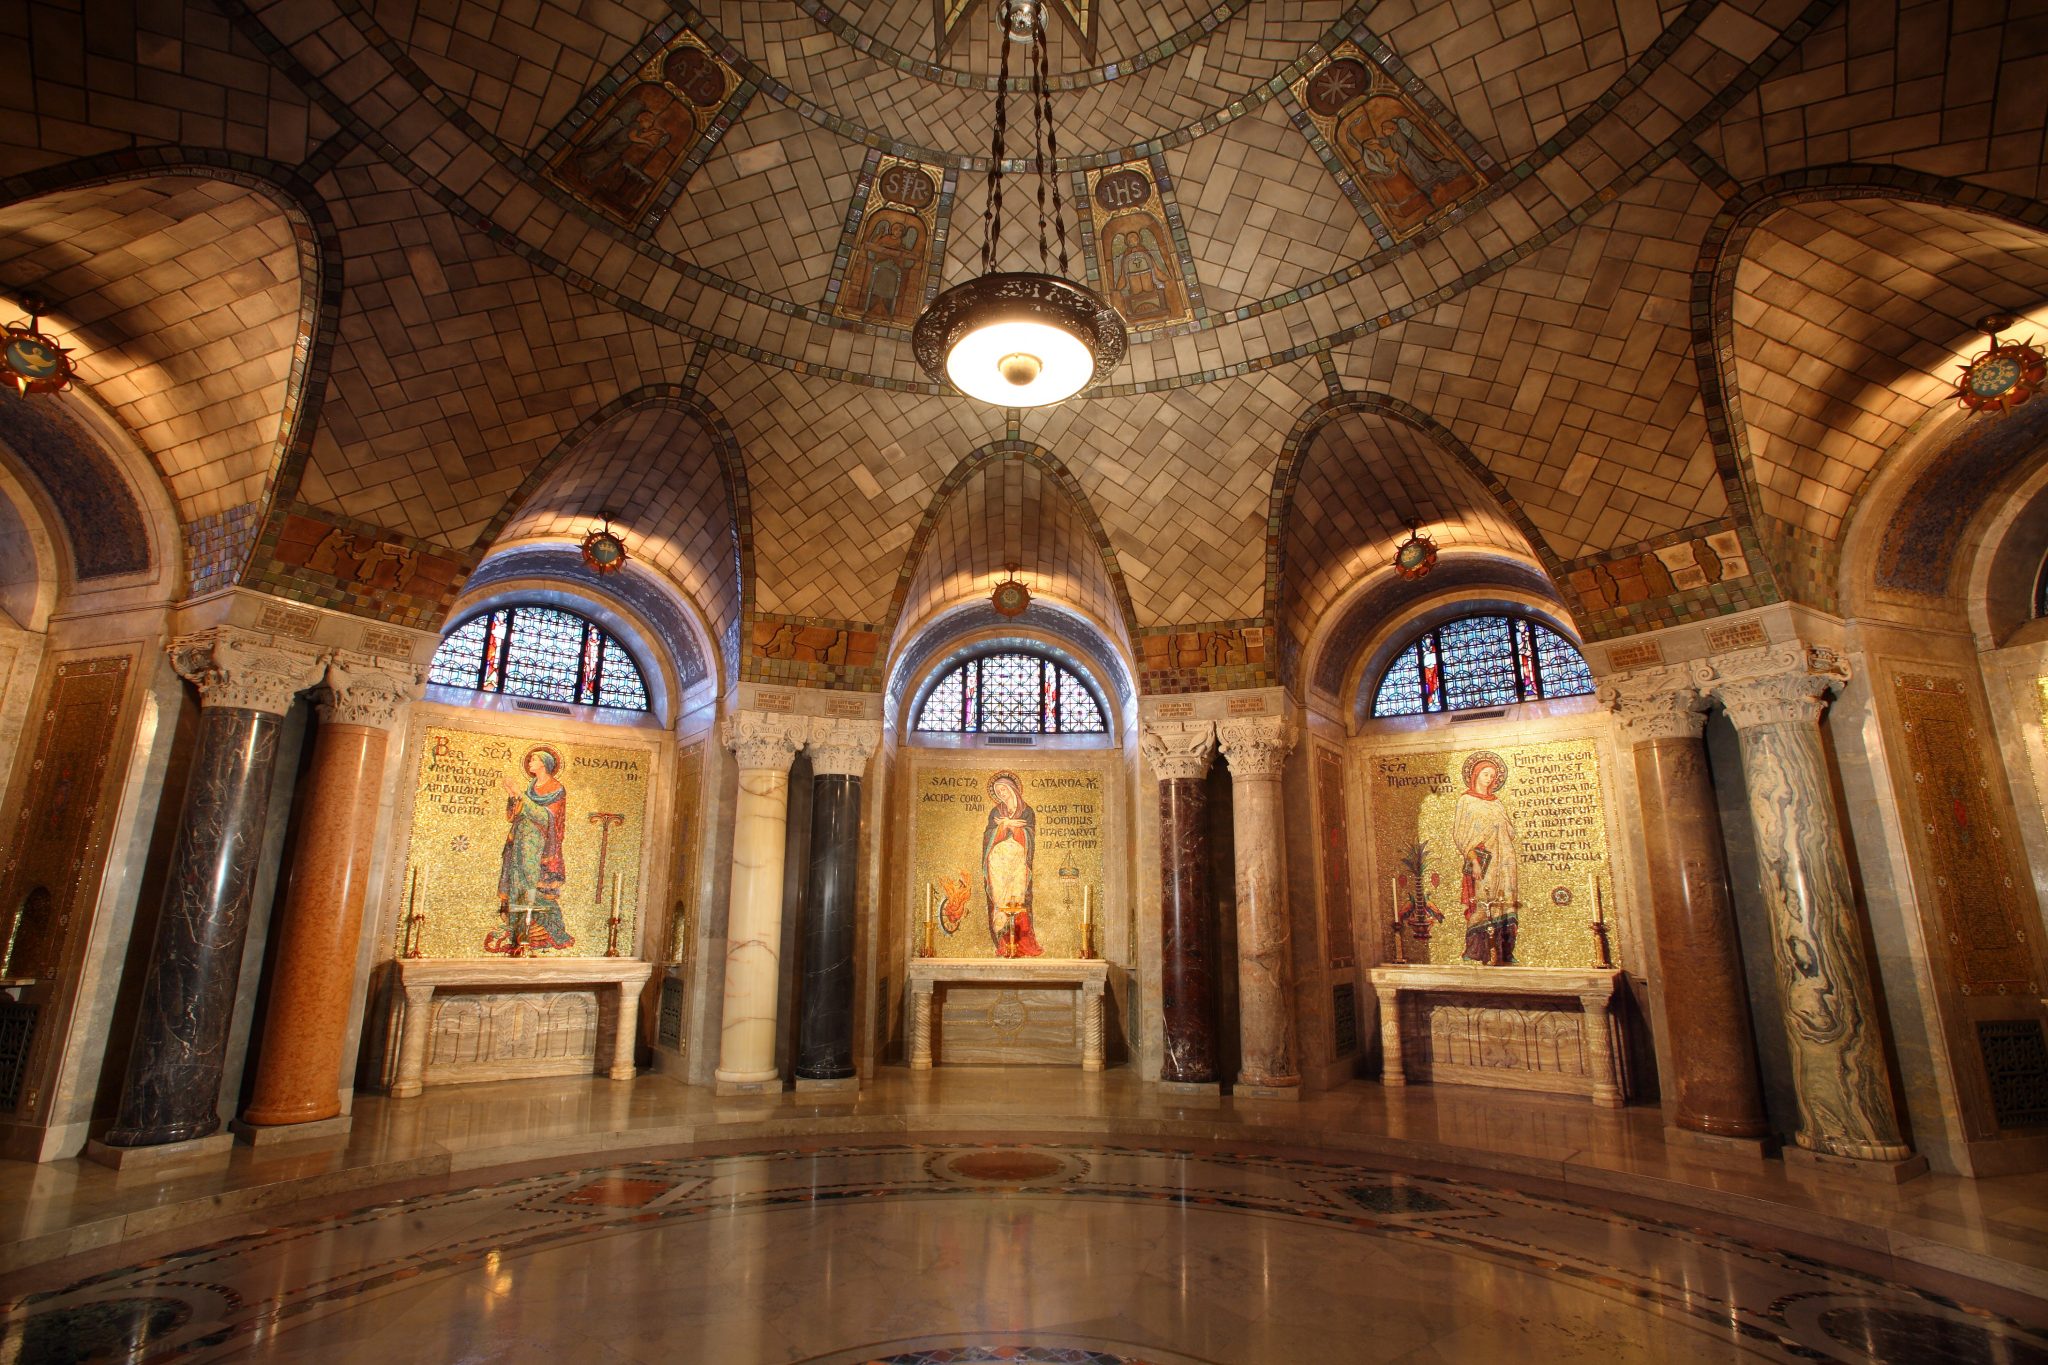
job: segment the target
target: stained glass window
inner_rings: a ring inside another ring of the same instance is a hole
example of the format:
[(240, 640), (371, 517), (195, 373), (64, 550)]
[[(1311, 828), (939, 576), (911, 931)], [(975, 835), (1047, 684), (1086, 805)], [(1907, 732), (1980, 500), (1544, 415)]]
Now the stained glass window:
[(445, 636), (430, 665), (429, 678), (433, 683), (550, 701), (642, 711), (650, 709), (644, 675), (625, 648), (593, 622), (577, 614), (554, 607), (525, 605), (501, 608), (472, 617)]
[(1093, 694), (1077, 675), (1051, 660), (1018, 652), (989, 654), (966, 662), (947, 673), (929, 692), (913, 728), (924, 733), (1105, 734), (1106, 720)]
[(1434, 713), (1590, 694), (1595, 688), (1583, 656), (1570, 641), (1540, 622), (1523, 616), (1479, 615), (1455, 619), (1421, 633), (1401, 650), (1383, 673), (1374, 697), (1373, 716), (1382, 717)]

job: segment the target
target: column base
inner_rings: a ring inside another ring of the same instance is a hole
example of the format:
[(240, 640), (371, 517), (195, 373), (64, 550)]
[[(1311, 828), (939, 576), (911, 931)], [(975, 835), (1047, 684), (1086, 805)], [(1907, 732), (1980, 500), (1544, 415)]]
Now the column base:
[(88, 1140), (84, 1154), (87, 1159), (123, 1173), (151, 1171), (173, 1166), (194, 1167), (225, 1166), (229, 1161), (235, 1140), (231, 1133), (217, 1133), (209, 1136), (181, 1141), (143, 1146), (112, 1146), (98, 1140)]
[(1724, 1158), (1745, 1164), (1768, 1159), (1778, 1154), (1779, 1145), (1774, 1138), (1766, 1137), (1749, 1138), (1705, 1133), (1668, 1124), (1663, 1130), (1666, 1143), (1670, 1147), (1682, 1149), (1685, 1156), (1711, 1159)]
[(1295, 1102), (1302, 1098), (1302, 1091), (1298, 1082), (1292, 1085), (1281, 1086), (1257, 1084), (1240, 1081), (1233, 1086), (1231, 1093), (1233, 1098), (1244, 1099), (1275, 1100)]
[(229, 1126), (235, 1139), (244, 1144), (258, 1148), (276, 1147), (296, 1143), (345, 1139), (351, 1130), (352, 1116), (339, 1115), (324, 1119), (292, 1124), (261, 1124), (242, 1119), (231, 1120)]
[(1162, 1080), (1153, 1083), (1158, 1090), (1168, 1094), (1197, 1096), (1220, 1097), (1222, 1093), (1221, 1083), (1215, 1081), (1201, 1082)]
[(1787, 1172), (1846, 1175), (1878, 1183), (1903, 1184), (1928, 1172), (1930, 1165), (1924, 1156), (1916, 1153), (1898, 1160), (1871, 1160), (1838, 1156), (1817, 1152), (1794, 1145), (1783, 1150)]
[(779, 1095), (781, 1091), (780, 1074), (771, 1072), (765, 1077), (744, 1078), (740, 1077), (730, 1078), (722, 1074), (716, 1075), (714, 1082), (714, 1093), (719, 1096), (758, 1096)]
[(858, 1093), (861, 1087), (859, 1075), (837, 1078), (813, 1078), (798, 1076), (793, 1083), (797, 1092)]

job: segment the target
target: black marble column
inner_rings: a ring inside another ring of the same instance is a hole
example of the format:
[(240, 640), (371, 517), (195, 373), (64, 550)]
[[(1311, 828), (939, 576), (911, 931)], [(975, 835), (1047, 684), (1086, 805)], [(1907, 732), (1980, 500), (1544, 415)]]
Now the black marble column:
[(221, 1125), (217, 1108), (282, 719), (267, 711), (221, 706), (201, 710), (201, 730), (145, 981), (134, 1044), (129, 1056), (116, 1123), (103, 1140), (109, 1146), (150, 1146), (209, 1136)]
[(1200, 777), (1179, 777), (1159, 782), (1161, 850), (1163, 1081), (1186, 1083), (1212, 1083), (1218, 1079), (1214, 1014), (1214, 906), (1209, 877), (1206, 782)]
[(860, 776), (820, 773), (813, 780), (809, 869), (804, 915), (802, 977), (795, 1076), (800, 1080), (838, 1080), (854, 1077), (854, 959), (861, 791)]

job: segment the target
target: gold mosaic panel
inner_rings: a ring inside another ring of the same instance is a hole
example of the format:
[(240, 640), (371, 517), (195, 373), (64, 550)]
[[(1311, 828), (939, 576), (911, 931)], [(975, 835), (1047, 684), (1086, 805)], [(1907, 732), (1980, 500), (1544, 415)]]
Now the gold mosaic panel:
[(669, 177), (710, 131), (718, 111), (738, 83), (737, 74), (720, 60), (695, 35), (685, 31), (641, 66), (580, 129), (548, 166), (547, 175), (582, 202), (629, 227), (635, 225), (668, 183)]
[(1912, 775), (1918, 842), (1925, 852), (1934, 900), (1960, 990), (1965, 994), (2036, 993), (2032, 952), (2024, 935), (2025, 909), (1983, 757), (1984, 738), (1975, 721), (1963, 680), (1918, 674), (1900, 674), (1895, 687)]
[[(422, 732), (408, 858), (420, 881), (418, 901), (427, 918), (420, 935), (419, 954), (430, 958), (484, 957), (500, 951), (507, 922), (500, 908), (530, 904), (544, 921), (550, 892), (574, 945), (548, 951), (553, 956), (602, 956), (607, 946), (612, 875), (621, 874), (619, 952), (632, 956), (652, 756), (647, 750), (600, 745), (549, 735), (511, 735), (429, 725)], [(555, 793), (540, 776), (551, 753), (561, 794), (541, 807), (550, 814), (560, 805), (561, 817), (538, 840), (538, 875), (524, 875), (510, 864), (521, 861), (513, 845), (534, 792), (551, 799)], [(401, 907), (398, 951), (404, 951), (405, 916)]]
[(914, 839), (913, 952), (924, 942), (927, 913), (935, 922), (929, 932), (937, 957), (987, 959), (1001, 957), (1071, 959), (1081, 956), (1084, 892), (1093, 911), (1095, 953), (1100, 955), (1104, 924), (1102, 842), (1105, 799), (1105, 774), (1087, 769), (946, 768), (917, 773), (912, 784)]
[(676, 846), (674, 880), (675, 898), (659, 951), (665, 961), (686, 963), (689, 943), (688, 927), (695, 908), (695, 893), (699, 871), (699, 827), (701, 808), (701, 790), (705, 756), (705, 741), (697, 740), (679, 748), (676, 775)]
[(1133, 330), (1143, 331), (1193, 320), (1191, 295), (1158, 188), (1156, 170), (1146, 161), (1087, 171), (1087, 210), (1093, 230), (1094, 255), (1102, 294)]
[(939, 201), (944, 178), (942, 168), (884, 154), (871, 181), (863, 181), (864, 195), (859, 220), (849, 234), (845, 267), (831, 305), (833, 313), (849, 320), (908, 327), (914, 323), (925, 303), (933, 266)]
[[(1465, 961), (1468, 924), (1478, 924), (1487, 913), (1475, 903), (1489, 899), (1517, 905), (1514, 965), (1583, 969), (1597, 965), (1590, 886), (1597, 877), (1612, 944), (1615, 927), (1606, 797), (1595, 740), (1573, 739), (1541, 743), (1368, 755), (1365, 761), (1375, 852), (1383, 882), (1369, 899), (1374, 921), (1385, 938), (1396, 876), (1409, 930), (1403, 938), (1409, 961), (1453, 966)], [(1490, 761), (1502, 774), (1492, 785), (1482, 774)]]

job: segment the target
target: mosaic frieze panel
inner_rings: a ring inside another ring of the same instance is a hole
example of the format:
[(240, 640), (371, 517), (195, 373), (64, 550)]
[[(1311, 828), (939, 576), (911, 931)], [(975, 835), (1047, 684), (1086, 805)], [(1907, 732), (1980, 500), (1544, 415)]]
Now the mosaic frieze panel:
[(936, 289), (943, 259), (943, 226), (958, 172), (876, 152), (867, 157), (826, 296), (826, 306), (838, 317), (854, 322), (909, 327)]
[(1408, 960), (1443, 965), (1486, 963), (1499, 956), (1508, 965), (1584, 968), (1597, 962), (1592, 901), (1596, 882), (1604, 905), (1613, 905), (1605, 787), (1595, 740), (1573, 739), (1482, 749), (1452, 748), (1371, 755), (1365, 765), (1377, 865), (1390, 880), (1378, 892), (1397, 904)]
[(258, 554), (263, 566), (251, 577), (255, 585), (268, 587), (287, 598), (423, 630), (438, 627), (461, 586), (470, 565), (409, 538), (397, 537), (371, 524), (328, 517), (300, 507), (280, 518), (267, 556)]
[(1769, 605), (1780, 598), (1755, 542), (1729, 522), (1703, 534), (1687, 533), (1617, 551), (1606, 556), (1571, 563), (1563, 581), (1579, 605), (1575, 618), (1586, 640), (1604, 640)]
[(1275, 631), (1261, 624), (1245, 624), (1150, 630), (1137, 637), (1141, 692), (1150, 695), (1219, 691), (1271, 685), (1279, 678)]
[(761, 615), (751, 622), (749, 644), (742, 674), (747, 680), (863, 691), (880, 690), (883, 634), (864, 624)]
[(547, 160), (546, 175), (581, 203), (629, 228), (646, 227), (659, 218), (680, 192), (701, 155), (701, 145), (721, 137), (731, 118), (725, 106), (742, 84), (737, 74), (686, 29), (624, 75), (611, 77), (597, 88), (600, 100), (595, 109), (582, 111), (569, 130), (566, 143)]
[(921, 770), (912, 779), (915, 945), (929, 942), (936, 957), (961, 959), (1024, 958), (1074, 959), (1081, 956), (1084, 918), (1092, 917), (1099, 951), (1102, 915), (1105, 774), (1098, 768), (990, 770), (947, 767)]
[(1199, 292), (1179, 215), (1164, 198), (1170, 187), (1161, 157), (1084, 172), (1085, 214), (1081, 224), (1089, 259), (1091, 280), (1133, 331), (1146, 331), (1193, 321), (1200, 306)]
[(421, 925), (399, 924), (399, 952), (411, 945), (428, 958), (474, 958), (506, 953), (511, 948), (570, 956), (604, 955), (615, 899), (620, 919), (620, 951), (630, 953), (641, 890), (641, 861), (653, 758), (647, 749), (595, 744), (557, 734), (515, 735), (442, 725), (422, 726), (407, 854), (414, 881), (403, 908), (426, 917)]
[(1332, 968), (1350, 967), (1355, 962), (1355, 950), (1352, 922), (1349, 845), (1345, 816), (1344, 761), (1341, 751), (1332, 746), (1317, 744), (1315, 751), (1315, 779), (1318, 828), (1321, 847), (1322, 884), (1329, 964)]
[(2015, 872), (2000, 814), (1992, 800), (1991, 777), (1984, 754), (1987, 737), (1979, 730), (1962, 680), (1907, 672), (1896, 677), (1895, 692), (1913, 775), (1914, 808), (1934, 901), (1958, 988), (1965, 994), (2036, 993), (2033, 953), (2023, 927), (2033, 908)]
[(1482, 193), (1491, 177), (1494, 162), (1419, 83), (1395, 66), (1390, 51), (1376, 58), (1348, 41), (1291, 87), (1300, 121), (1384, 246), (1418, 233), (1433, 218)]

